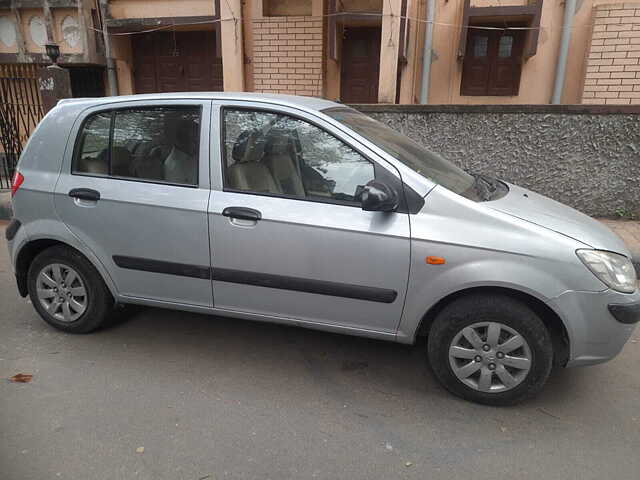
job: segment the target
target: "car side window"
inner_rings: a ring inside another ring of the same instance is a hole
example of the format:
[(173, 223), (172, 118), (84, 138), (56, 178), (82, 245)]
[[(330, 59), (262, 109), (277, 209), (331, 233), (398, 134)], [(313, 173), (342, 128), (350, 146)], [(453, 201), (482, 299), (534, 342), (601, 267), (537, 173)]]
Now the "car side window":
[(86, 121), (82, 130), (79, 136), (79, 146), (74, 163), (74, 172), (83, 173), (88, 173), (98, 175), (108, 175), (108, 162), (105, 154), (108, 150), (109, 144), (111, 116), (111, 112), (104, 112), (92, 116)]
[(200, 107), (177, 107), (157, 107), (122, 109), (93, 115), (86, 120), (79, 136), (79, 146), (76, 151), (72, 172), (78, 174), (90, 174), (129, 179), (184, 185), (197, 185), (200, 121)]
[(296, 197), (314, 200), (344, 201), (350, 203), (359, 203), (362, 189), (367, 183), (375, 178), (374, 164), (337, 138), (313, 124), (288, 115), (270, 112), (239, 109), (224, 109), (224, 155), (225, 187), (235, 190)]

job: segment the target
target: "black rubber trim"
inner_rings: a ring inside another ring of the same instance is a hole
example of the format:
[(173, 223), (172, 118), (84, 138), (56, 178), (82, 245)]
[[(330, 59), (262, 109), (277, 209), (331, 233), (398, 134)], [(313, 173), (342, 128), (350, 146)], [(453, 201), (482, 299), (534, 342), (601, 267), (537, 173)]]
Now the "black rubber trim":
[(307, 279), (295, 277), (218, 268), (213, 268), (213, 280), (225, 282), (304, 292), (309, 293), (340, 297), (384, 303), (393, 303), (398, 296), (395, 290), (342, 283)]
[(613, 316), (620, 322), (626, 324), (632, 324), (640, 322), (640, 302), (637, 303), (619, 304), (609, 304), (608, 309)]
[(218, 281), (294, 291), (384, 303), (392, 303), (398, 298), (395, 290), (342, 283), (308, 279), (286, 276), (218, 268), (213, 268), (213, 276), (209, 267), (141, 258), (115, 255), (113, 259), (115, 264), (121, 268), (204, 279), (212, 279)]
[(5, 236), (8, 241), (12, 241), (15, 237), (18, 231), (21, 226), (21, 222), (17, 219), (13, 218), (10, 222), (5, 231)]
[(134, 257), (122, 256), (115, 255), (112, 260), (118, 267), (127, 269), (138, 270), (155, 273), (159, 273), (203, 279), (211, 279), (210, 267), (205, 266), (193, 265)]

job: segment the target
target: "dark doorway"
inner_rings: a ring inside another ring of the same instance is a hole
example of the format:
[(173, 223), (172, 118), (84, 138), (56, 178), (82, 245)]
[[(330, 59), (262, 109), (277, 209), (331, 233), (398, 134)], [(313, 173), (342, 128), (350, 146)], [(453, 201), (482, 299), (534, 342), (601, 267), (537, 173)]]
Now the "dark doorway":
[(101, 97), (105, 95), (105, 71), (104, 67), (77, 67), (68, 67), (70, 78), (72, 96), (76, 98), (91, 97)]
[(189, 91), (223, 91), (222, 61), (216, 54), (216, 36), (214, 31), (199, 31), (197, 32), (159, 32), (134, 36), (132, 43), (134, 62), (134, 73), (136, 93), (147, 93)]
[(342, 48), (341, 71), (341, 101), (345, 103), (378, 103), (378, 93), (380, 62), (380, 51), (381, 31), (379, 27), (368, 27), (366, 28), (346, 28)]

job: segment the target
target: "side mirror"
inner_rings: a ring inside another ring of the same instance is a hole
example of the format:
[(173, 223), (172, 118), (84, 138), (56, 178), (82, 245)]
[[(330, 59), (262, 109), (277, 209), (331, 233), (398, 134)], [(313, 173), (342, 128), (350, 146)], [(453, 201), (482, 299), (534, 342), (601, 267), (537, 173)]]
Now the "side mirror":
[(397, 209), (399, 202), (398, 193), (392, 188), (383, 182), (372, 180), (364, 187), (361, 193), (361, 206), (364, 211), (374, 211), (391, 212)]

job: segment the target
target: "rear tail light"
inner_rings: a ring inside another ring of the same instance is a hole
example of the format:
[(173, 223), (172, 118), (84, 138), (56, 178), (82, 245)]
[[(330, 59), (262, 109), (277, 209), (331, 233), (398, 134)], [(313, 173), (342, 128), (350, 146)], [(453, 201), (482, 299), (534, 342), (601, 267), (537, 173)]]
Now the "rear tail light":
[(22, 184), (24, 180), (24, 176), (18, 171), (16, 170), (12, 181), (11, 190), (11, 194), (12, 198), (14, 196), (16, 192)]

